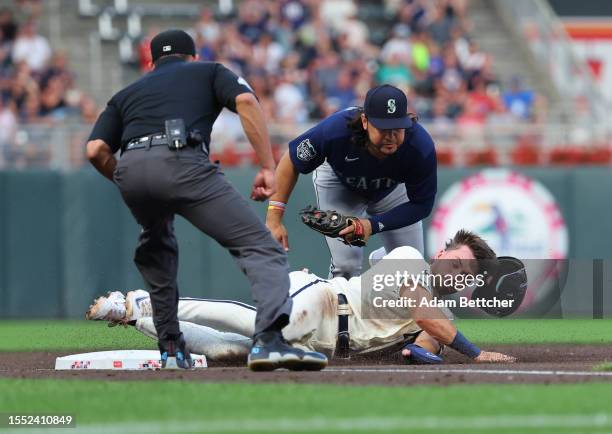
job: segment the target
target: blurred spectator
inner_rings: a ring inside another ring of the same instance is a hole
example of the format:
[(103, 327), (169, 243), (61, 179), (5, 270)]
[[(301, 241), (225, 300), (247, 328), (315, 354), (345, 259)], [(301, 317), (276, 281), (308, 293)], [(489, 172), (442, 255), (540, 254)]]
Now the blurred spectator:
[(260, 0), (245, 0), (239, 7), (239, 16), (237, 28), (238, 32), (244, 39), (250, 43), (254, 43), (258, 41), (264, 32), (266, 31), (266, 27), (269, 16), (265, 4)]
[(329, 90), (327, 98), (333, 100), (333, 102), (327, 102), (341, 109), (355, 105), (358, 103), (354, 87), (351, 71), (346, 68), (342, 68), (337, 76), (337, 81), (336, 86)]
[(201, 36), (206, 43), (211, 44), (215, 44), (218, 40), (221, 34), (221, 28), (220, 24), (216, 22), (213, 11), (207, 7), (201, 8), (199, 21), (195, 25), (196, 36)]
[(406, 64), (402, 63), (398, 54), (394, 54), (384, 63), (380, 67), (377, 73), (376, 78), (379, 83), (388, 83), (396, 86), (411, 85), (414, 81), (414, 76), (409, 68)]
[(466, 72), (468, 76), (471, 76), (479, 73), (484, 67), (487, 60), (487, 55), (480, 51), (478, 44), (474, 41), (469, 41), (467, 51), (460, 60), (463, 68)]
[(430, 56), (429, 58), (428, 39), (426, 33), (421, 31), (417, 32), (414, 32), (411, 37), (412, 59), (412, 65), (414, 65), (415, 69), (419, 71), (425, 71), (429, 68)]
[(443, 56), (443, 62), (444, 66), (443, 71), (440, 77), (440, 83), (443, 89), (448, 92), (456, 92), (461, 90), (466, 87), (464, 73), (458, 62), (457, 56), (453, 50), (447, 49)]
[(452, 28), (456, 25), (455, 20), (455, 14), (452, 6), (444, 4), (440, 2), (433, 6), (430, 11), (429, 23), (426, 28), (432, 38), (438, 45), (443, 46), (450, 40)]
[(411, 1), (405, 1), (400, 7), (398, 11), (399, 22), (406, 24), (414, 31), (423, 30), (426, 14), (426, 10), (428, 5), (427, 0), (413, 0)]
[(356, 13), (347, 16), (344, 21), (339, 32), (341, 34), (346, 35), (346, 41), (348, 48), (356, 50), (364, 50), (369, 49), (369, 31), (366, 24), (358, 19)]
[(476, 80), (474, 89), (469, 94), (467, 98), (469, 103), (474, 106), (476, 111), (484, 117), (486, 117), (495, 110), (496, 105), (496, 100), (489, 93), (484, 81), (481, 79)]
[(353, 0), (321, 0), (319, 11), (319, 15), (324, 21), (328, 27), (336, 31), (341, 31), (342, 27), (348, 18), (356, 16), (358, 10), (357, 6)]
[(292, 31), (294, 31), (298, 29), (308, 20), (309, 16), (308, 10), (305, 2), (298, 0), (281, 0), (279, 7), (282, 20), (288, 22)]
[(535, 97), (534, 91), (523, 88), (521, 77), (514, 76), (511, 80), (509, 89), (505, 92), (503, 94), (502, 98), (507, 109), (516, 117), (520, 119), (529, 119), (532, 113)]
[(261, 36), (259, 43), (253, 46), (253, 62), (255, 66), (263, 68), (267, 73), (278, 73), (280, 62), (285, 56), (285, 52), (281, 44), (274, 41), (272, 34), (265, 32)]
[(312, 85), (316, 91), (327, 93), (334, 88), (337, 81), (337, 77), (340, 69), (340, 62), (339, 57), (334, 51), (329, 50), (324, 52), (320, 52), (320, 57), (314, 60), (312, 67), (312, 74), (314, 79)]
[(15, 39), (17, 35), (17, 24), (15, 20), (13, 12), (9, 9), (4, 8), (0, 10), (0, 45), (7, 43), (12, 43)]
[(197, 48), (197, 53), (199, 56), (201, 61), (214, 61), (217, 57), (218, 48), (218, 44), (214, 42), (208, 40), (199, 33), (195, 36), (195, 41)]
[(384, 44), (380, 54), (381, 62), (388, 62), (393, 55), (398, 58), (400, 62), (406, 65), (410, 65), (412, 60), (412, 52), (410, 40), (410, 27), (404, 24), (399, 24), (393, 27), (392, 37)]
[(66, 102), (64, 98), (66, 89), (63, 84), (61, 77), (55, 76), (48, 80), (45, 87), (42, 89), (40, 97), (40, 114), (43, 116), (49, 116), (54, 119), (59, 120), (65, 118), (67, 114), (66, 110), (67, 106)]
[[(217, 18), (210, 7), (203, 7), (193, 25), (192, 32), (201, 60), (220, 62), (245, 78), (255, 90), (267, 118), (281, 129), (328, 116), (339, 109), (362, 103), (367, 90), (377, 83), (389, 83), (400, 87), (409, 95), (410, 107), (426, 122), (432, 122), (437, 140), (445, 146), (456, 142), (457, 127), (466, 143), (474, 145), (483, 141), (483, 129), (500, 129), (512, 119), (536, 122), (543, 116), (545, 105), (542, 97), (514, 82), (506, 93), (501, 89), (493, 69), (493, 59), (470, 38), (470, 23), (466, 11), (467, 0), (385, 0), (385, 16), (392, 31), (382, 31), (359, 19), (361, 2), (353, 0), (247, 0), (237, 3), (237, 14)], [(4, 101), (1, 112), (8, 124), (8, 110), (20, 122), (54, 126), (59, 120), (70, 119), (92, 122), (100, 109), (93, 100), (75, 87), (75, 79), (65, 52), (51, 50), (45, 38), (37, 34), (33, 19), (42, 2), (35, 0), (21, 0), (22, 9), (0, 9), (0, 95)], [(150, 38), (161, 29), (151, 27), (137, 47), (140, 70), (145, 73), (150, 67)], [(219, 122), (223, 129), (218, 135), (229, 142), (242, 141), (228, 133), (236, 119), (224, 113)], [(19, 153), (22, 162), (34, 161), (31, 151)], [(73, 159), (83, 159), (82, 153), (74, 141)], [(370, 41), (370, 36), (378, 43), (375, 47)]]
[(50, 60), (48, 68), (45, 69), (41, 75), (40, 82), (41, 87), (45, 88), (50, 80), (56, 78), (60, 80), (62, 86), (66, 90), (72, 87), (74, 83), (74, 74), (69, 70), (68, 63), (68, 57), (64, 51), (58, 50), (53, 53)]
[(33, 21), (29, 21), (22, 26), (14, 43), (12, 55), (14, 62), (25, 60), (33, 72), (38, 72), (45, 68), (51, 55), (51, 49), (46, 38), (36, 33), (36, 27)]
[(276, 117), (279, 122), (291, 124), (297, 124), (304, 123), (307, 119), (308, 112), (307, 111), (304, 96), (297, 85), (292, 81), (291, 76), (287, 73), (283, 73), (279, 79), (279, 82), (275, 88), (274, 95), (274, 100), (277, 108)]

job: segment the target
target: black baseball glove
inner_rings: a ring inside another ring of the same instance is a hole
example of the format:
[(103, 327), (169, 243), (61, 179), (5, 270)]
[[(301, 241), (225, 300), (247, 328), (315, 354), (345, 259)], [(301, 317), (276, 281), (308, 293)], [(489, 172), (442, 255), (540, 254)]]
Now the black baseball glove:
[[(327, 210), (329, 211), (318, 210), (313, 206), (309, 206), (301, 210), (299, 214), (303, 223), (324, 235), (329, 237), (342, 239), (344, 243), (348, 245), (361, 247), (366, 245), (366, 239), (363, 225), (357, 217), (343, 215), (335, 211)], [(355, 227), (353, 232), (345, 235), (340, 235), (340, 232), (351, 225)]]

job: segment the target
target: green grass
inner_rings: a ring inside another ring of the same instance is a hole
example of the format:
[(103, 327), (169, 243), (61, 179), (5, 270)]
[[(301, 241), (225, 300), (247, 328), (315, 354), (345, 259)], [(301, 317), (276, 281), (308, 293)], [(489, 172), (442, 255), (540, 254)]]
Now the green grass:
[(601, 363), (603, 364), (596, 365), (593, 369), (593, 370), (598, 371), (612, 371), (612, 363)]
[[(218, 428), (219, 432), (236, 432), (232, 429), (242, 422), (254, 429), (254, 420), (261, 424), (278, 423), (279, 417), (293, 420), (293, 425), (310, 424), (303, 432), (343, 432), (360, 430), (337, 425), (339, 421), (374, 424), (365, 432), (421, 432), (427, 422), (436, 424), (437, 432), (505, 432), (492, 425), (488, 417), (511, 416), (510, 422), (519, 425), (526, 416), (541, 415), (550, 429), (537, 432), (565, 432), (563, 419), (554, 428), (555, 418), (585, 418), (572, 432), (595, 432), (596, 421), (590, 422), (588, 415), (606, 414), (605, 428), (612, 429), (612, 413), (609, 402), (612, 387), (605, 384), (583, 384), (546, 386), (508, 385), (453, 386), (442, 388), (419, 387), (403, 388), (388, 388), (376, 386), (350, 387), (324, 385), (218, 384), (191, 383), (178, 381), (126, 382), (32, 380), (16, 380), (0, 379), (0, 408), (2, 413), (36, 412), (57, 413), (71, 413), (76, 417), (77, 425), (138, 423), (153, 424), (155, 429), (161, 429), (161, 422), (180, 421), (170, 425), (177, 429), (183, 424), (187, 427), (202, 423), (202, 427), (212, 427), (220, 422), (225, 429)], [(458, 418), (454, 428), (460, 428), (464, 422), (486, 424), (482, 430), (441, 428), (440, 424), (449, 423), (451, 418)], [(335, 426), (336, 429), (315, 429), (312, 425), (312, 418), (318, 418), (320, 423)], [(508, 432), (532, 432), (526, 427), (514, 426)], [(268, 428), (248, 432), (270, 432)], [(277, 434), (286, 431), (276, 428)]]
[(569, 343), (582, 344), (612, 344), (612, 320), (574, 319), (540, 319), (536, 320), (457, 320), (457, 325), (464, 335), (477, 343), (486, 344), (496, 343), (503, 344)]
[[(121, 327), (109, 328), (102, 322), (43, 320), (27, 321), (11, 320), (0, 322), (0, 351), (77, 350), (134, 349), (154, 349), (155, 345), (153, 341), (136, 331), (133, 327), (125, 328)], [(456, 322), (461, 331), (472, 340), (480, 344), (557, 343), (612, 344), (612, 320), (461, 320)]]
[(29, 351), (52, 350), (70, 350), (74, 349), (85, 350), (126, 349), (156, 349), (155, 342), (137, 331), (132, 327), (125, 328), (121, 326), (110, 328), (103, 322), (94, 322), (82, 320), (63, 321), (59, 320), (32, 320), (26, 321), (10, 320), (8, 321), (0, 321), (0, 351)]
[[(84, 432), (138, 432), (150, 434), (161, 432), (239, 432), (262, 433), (307, 432), (330, 433), (351, 432), (384, 433), (420, 432), (485, 433), (529, 433), (533, 432), (576, 433), (612, 432), (612, 406), (608, 403), (612, 392), (612, 383), (599, 383), (560, 385), (481, 385), (399, 387), (277, 384), (215, 384), (180, 381), (116, 382), (62, 380), (0, 379), (0, 427), (2, 414), (23, 412), (70, 413), (76, 416), (78, 425), (87, 428)], [(0, 321), (0, 351), (51, 350), (154, 349), (155, 343), (132, 328), (109, 328), (102, 322), (70, 321), (12, 321)], [(456, 323), (464, 334), (479, 343), (612, 343), (612, 320), (461, 320)]]

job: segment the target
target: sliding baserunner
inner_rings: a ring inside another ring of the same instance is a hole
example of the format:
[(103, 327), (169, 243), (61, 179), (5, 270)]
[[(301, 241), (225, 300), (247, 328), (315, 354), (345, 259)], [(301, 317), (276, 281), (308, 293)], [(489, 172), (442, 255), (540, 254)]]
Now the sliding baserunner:
[[(282, 331), (285, 339), (295, 346), (325, 353), (333, 357), (346, 357), (353, 354), (363, 354), (379, 351), (401, 351), (407, 361), (422, 363), (442, 363), (440, 354), (444, 346), (449, 346), (477, 362), (511, 362), (514, 358), (500, 353), (481, 350), (458, 331), (449, 318), (451, 312), (435, 307), (429, 309), (426, 315), (415, 315), (410, 311), (400, 317), (391, 317), (383, 312), (380, 320), (364, 317), (362, 309), (362, 277), (324, 279), (305, 271), (290, 272), (290, 292), (294, 305), (289, 324)], [(180, 298), (178, 315), (188, 348), (195, 353), (204, 354), (212, 360), (238, 356), (247, 356), (251, 347), (256, 308), (238, 301), (189, 298)], [(434, 256), (429, 265), (415, 248), (405, 246), (393, 250), (371, 268), (370, 272), (381, 269), (386, 260), (409, 260), (413, 270), (417, 264), (424, 273), (432, 275), (447, 273), (457, 276), (472, 276), (482, 272), (477, 265), (491, 261), (498, 262), (495, 254), (485, 241), (473, 233), (461, 230)], [(148, 293), (143, 290), (134, 290), (124, 295), (118, 290), (96, 300), (85, 316), (91, 320), (104, 320), (114, 323), (130, 324), (146, 335), (155, 338), (155, 330), (151, 317), (151, 305)], [(400, 297), (408, 295), (415, 299), (414, 286), (418, 287), (416, 296), (421, 297), (419, 292), (432, 298), (441, 297), (457, 290), (438, 283), (433, 278), (431, 286), (421, 281), (409, 283), (399, 288)], [(494, 275), (495, 282), (504, 282), (522, 286), (526, 283), (524, 270), (519, 260), (509, 269), (504, 267), (504, 276)], [(506, 279), (507, 275), (519, 276), (518, 280)]]

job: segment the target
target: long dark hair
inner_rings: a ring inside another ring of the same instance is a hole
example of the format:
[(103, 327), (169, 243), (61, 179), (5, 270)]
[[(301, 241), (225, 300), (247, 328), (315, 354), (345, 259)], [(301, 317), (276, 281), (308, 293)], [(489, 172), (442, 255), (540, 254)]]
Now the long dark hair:
[[(348, 121), (347, 125), (352, 134), (351, 140), (353, 144), (359, 147), (365, 148), (367, 145), (369, 139), (368, 135), (367, 130), (364, 130), (362, 125), (361, 116), (364, 112), (364, 108), (358, 108), (356, 114), (352, 119)], [(408, 115), (413, 122), (414, 123), (418, 122), (418, 116), (414, 113), (408, 113)]]

